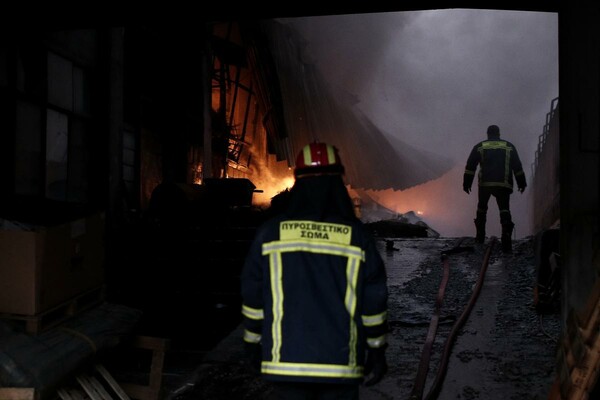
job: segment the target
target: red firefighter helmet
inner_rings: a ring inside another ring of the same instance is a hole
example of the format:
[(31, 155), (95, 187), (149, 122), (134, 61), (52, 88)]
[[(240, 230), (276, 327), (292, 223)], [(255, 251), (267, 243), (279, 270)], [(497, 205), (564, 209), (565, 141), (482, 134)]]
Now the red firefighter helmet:
[(336, 147), (322, 142), (315, 142), (305, 146), (299, 153), (296, 160), (296, 167), (294, 173), (296, 178), (311, 175), (338, 174), (344, 174), (344, 169)]

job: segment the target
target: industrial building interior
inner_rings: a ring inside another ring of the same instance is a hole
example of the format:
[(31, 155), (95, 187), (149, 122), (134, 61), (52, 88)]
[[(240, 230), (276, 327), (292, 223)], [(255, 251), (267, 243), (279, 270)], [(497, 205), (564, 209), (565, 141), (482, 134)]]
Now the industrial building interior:
[[(193, 17), (174, 12), (181, 23), (162, 23), (171, 15), (154, 11), (141, 22), (132, 15), (108, 17), (97, 22), (89, 15), (80, 19), (48, 18), (45, 23), (21, 22), (3, 28), (0, 43), (0, 165), (0, 318), (0, 387), (7, 399), (51, 399), (64, 381), (117, 346), (142, 346), (157, 360), (193, 370), (201, 357), (240, 322), (239, 273), (256, 228), (277, 210), (277, 198), (293, 185), (294, 155), (313, 138), (314, 126), (320, 126), (320, 140), (337, 142), (348, 159), (361, 159), (367, 170), (349, 162), (345, 174), (354, 187), (403, 189), (439, 176), (448, 165), (423, 153), (399, 160), (375, 125), (346, 111), (336, 99), (323, 95), (319, 73), (301, 60), (298, 39), (275, 17), (416, 10), (464, 7), (458, 2), (409, 4), (377, 8), (369, 5), (340, 7), (277, 6), (250, 19), (243, 8), (200, 7)], [(561, 200), (545, 210), (548, 201), (536, 205), (535, 212), (542, 214), (540, 231), (560, 221), (560, 252), (563, 266), (561, 308), (566, 334), (574, 328), (569, 316), (594, 314), (587, 305), (599, 296), (599, 218), (598, 209), (600, 108), (598, 7), (584, 6), (582, 2), (563, 4), (526, 1), (517, 9), (559, 13), (560, 167), (553, 182)], [(160, 386), (122, 385), (135, 398), (159, 398)], [(488, 2), (486, 9), (511, 9), (499, 2)], [(303, 81), (304, 92), (294, 90)]]

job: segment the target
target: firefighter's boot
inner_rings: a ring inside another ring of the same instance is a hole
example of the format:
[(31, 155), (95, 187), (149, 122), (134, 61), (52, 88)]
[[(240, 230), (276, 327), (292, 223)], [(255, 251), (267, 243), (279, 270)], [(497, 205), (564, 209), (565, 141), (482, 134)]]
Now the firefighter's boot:
[(484, 218), (479, 217), (475, 219), (474, 220), (476, 228), (476, 242), (480, 243), (484, 243), (485, 239), (485, 231), (486, 219)]
[(512, 234), (514, 226), (514, 223), (510, 222), (506, 222), (502, 224), (502, 232), (501, 239), (502, 251), (505, 253), (511, 253), (512, 251)]

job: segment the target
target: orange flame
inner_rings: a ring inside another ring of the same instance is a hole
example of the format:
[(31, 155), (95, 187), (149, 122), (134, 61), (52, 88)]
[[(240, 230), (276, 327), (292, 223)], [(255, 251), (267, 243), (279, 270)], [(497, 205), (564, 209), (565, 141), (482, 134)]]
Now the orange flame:
[(253, 197), (253, 204), (257, 206), (269, 206), (272, 198), (279, 193), (291, 188), (294, 184), (295, 181), (293, 176), (289, 176), (277, 178), (271, 176), (263, 177), (258, 178), (257, 182), (253, 181), (257, 187), (257, 190), (263, 191), (255, 193)]

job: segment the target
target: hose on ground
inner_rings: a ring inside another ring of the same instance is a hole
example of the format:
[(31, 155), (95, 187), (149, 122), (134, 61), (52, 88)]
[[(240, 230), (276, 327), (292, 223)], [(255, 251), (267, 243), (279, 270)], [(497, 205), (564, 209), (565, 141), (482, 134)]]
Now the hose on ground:
[(471, 296), (463, 312), (454, 325), (446, 341), (437, 373), (431, 388), (425, 398), (427, 400), (433, 400), (437, 398), (446, 374), (446, 370), (453, 345), (459, 331), (464, 325), (475, 304), (481, 290), (492, 250), (496, 241), (496, 237), (492, 236), (486, 251), (484, 257), (478, 280)]

